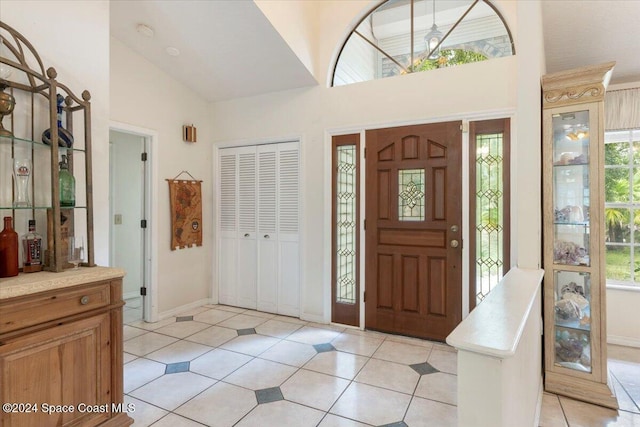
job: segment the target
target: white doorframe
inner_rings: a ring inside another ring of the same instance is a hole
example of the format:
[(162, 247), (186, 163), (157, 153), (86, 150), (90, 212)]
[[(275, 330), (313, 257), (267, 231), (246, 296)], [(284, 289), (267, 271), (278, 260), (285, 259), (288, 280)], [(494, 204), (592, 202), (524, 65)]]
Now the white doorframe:
[(158, 191), (157, 186), (153, 184), (158, 182), (158, 163), (155, 159), (154, 155), (157, 150), (158, 138), (158, 133), (153, 130), (115, 121), (110, 121), (109, 130), (131, 134), (143, 137), (145, 141), (145, 150), (147, 154), (147, 162), (144, 191), (145, 195), (144, 201), (148, 231), (145, 235), (145, 246), (146, 250), (144, 266), (145, 285), (148, 293), (144, 299), (144, 320), (148, 322), (154, 322), (158, 320), (158, 304), (157, 287), (158, 279), (157, 256), (157, 245), (153, 243), (158, 241), (158, 227), (154, 217), (157, 211)]

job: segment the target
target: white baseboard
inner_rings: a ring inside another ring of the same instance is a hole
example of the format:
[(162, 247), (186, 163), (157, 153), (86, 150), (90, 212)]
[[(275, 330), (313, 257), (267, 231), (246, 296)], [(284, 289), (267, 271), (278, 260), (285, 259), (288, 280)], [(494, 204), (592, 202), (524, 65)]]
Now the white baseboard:
[(326, 321), (322, 315), (312, 315), (314, 314), (301, 313), (300, 315), (300, 319), (306, 321), (318, 323), (323, 324), (328, 324), (330, 323)]
[(187, 311), (192, 309), (200, 307), (204, 305), (211, 304), (211, 298), (206, 298), (191, 303), (180, 306), (164, 312), (158, 314), (158, 320), (162, 320), (176, 315)]
[(621, 336), (607, 335), (607, 343), (616, 345), (640, 348), (640, 339), (632, 337)]

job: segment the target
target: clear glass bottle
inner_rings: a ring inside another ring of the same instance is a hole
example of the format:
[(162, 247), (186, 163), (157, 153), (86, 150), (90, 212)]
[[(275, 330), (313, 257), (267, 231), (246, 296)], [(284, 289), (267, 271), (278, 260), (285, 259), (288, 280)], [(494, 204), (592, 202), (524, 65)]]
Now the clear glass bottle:
[(35, 220), (29, 220), (28, 227), (28, 233), (24, 235), (22, 240), (23, 246), (23, 272), (34, 272), (42, 270), (42, 238), (36, 231), (36, 224)]
[(71, 207), (75, 206), (75, 177), (70, 173), (66, 155), (62, 155), (62, 160), (59, 164), (60, 168), (59, 177), (60, 206), (65, 207)]

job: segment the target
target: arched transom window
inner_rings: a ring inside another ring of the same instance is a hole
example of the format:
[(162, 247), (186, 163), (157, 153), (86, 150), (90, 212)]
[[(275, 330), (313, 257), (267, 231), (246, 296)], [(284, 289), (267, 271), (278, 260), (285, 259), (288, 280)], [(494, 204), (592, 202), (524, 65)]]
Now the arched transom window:
[(462, 64), (487, 60), (494, 58), (513, 55), (515, 51), (510, 32), (503, 19), (491, 3), (485, 0), (387, 0), (367, 15), (353, 31), (344, 44), (335, 67), (332, 85), (336, 86)]

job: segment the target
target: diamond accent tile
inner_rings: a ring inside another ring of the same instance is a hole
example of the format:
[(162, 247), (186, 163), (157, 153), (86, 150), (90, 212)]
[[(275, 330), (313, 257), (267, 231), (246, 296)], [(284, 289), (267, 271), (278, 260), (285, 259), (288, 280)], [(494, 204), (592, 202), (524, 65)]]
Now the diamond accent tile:
[(190, 315), (192, 316), (180, 316), (176, 317), (176, 322), (191, 321), (193, 321), (193, 317), (195, 316)]
[(282, 393), (280, 387), (271, 387), (273, 388), (268, 388), (254, 391), (255, 393), (258, 404), (262, 404), (284, 400), (283, 394)]
[(189, 370), (190, 366), (190, 363), (191, 362), (188, 361), (184, 362), (172, 363), (167, 365), (165, 370), (165, 374), (171, 374), (190, 371)]
[(439, 370), (438, 370), (428, 363), (426, 362), (422, 362), (424, 363), (413, 364), (409, 366), (416, 371), (419, 375), (425, 375), (439, 372)]
[(336, 350), (334, 346), (332, 344), (328, 343), (324, 343), (320, 344), (317, 344), (313, 345), (313, 346), (318, 353), (328, 352), (330, 351), (334, 351)]
[(238, 336), (256, 334), (256, 332), (255, 328), (247, 328), (245, 329), (239, 329), (237, 330)]

